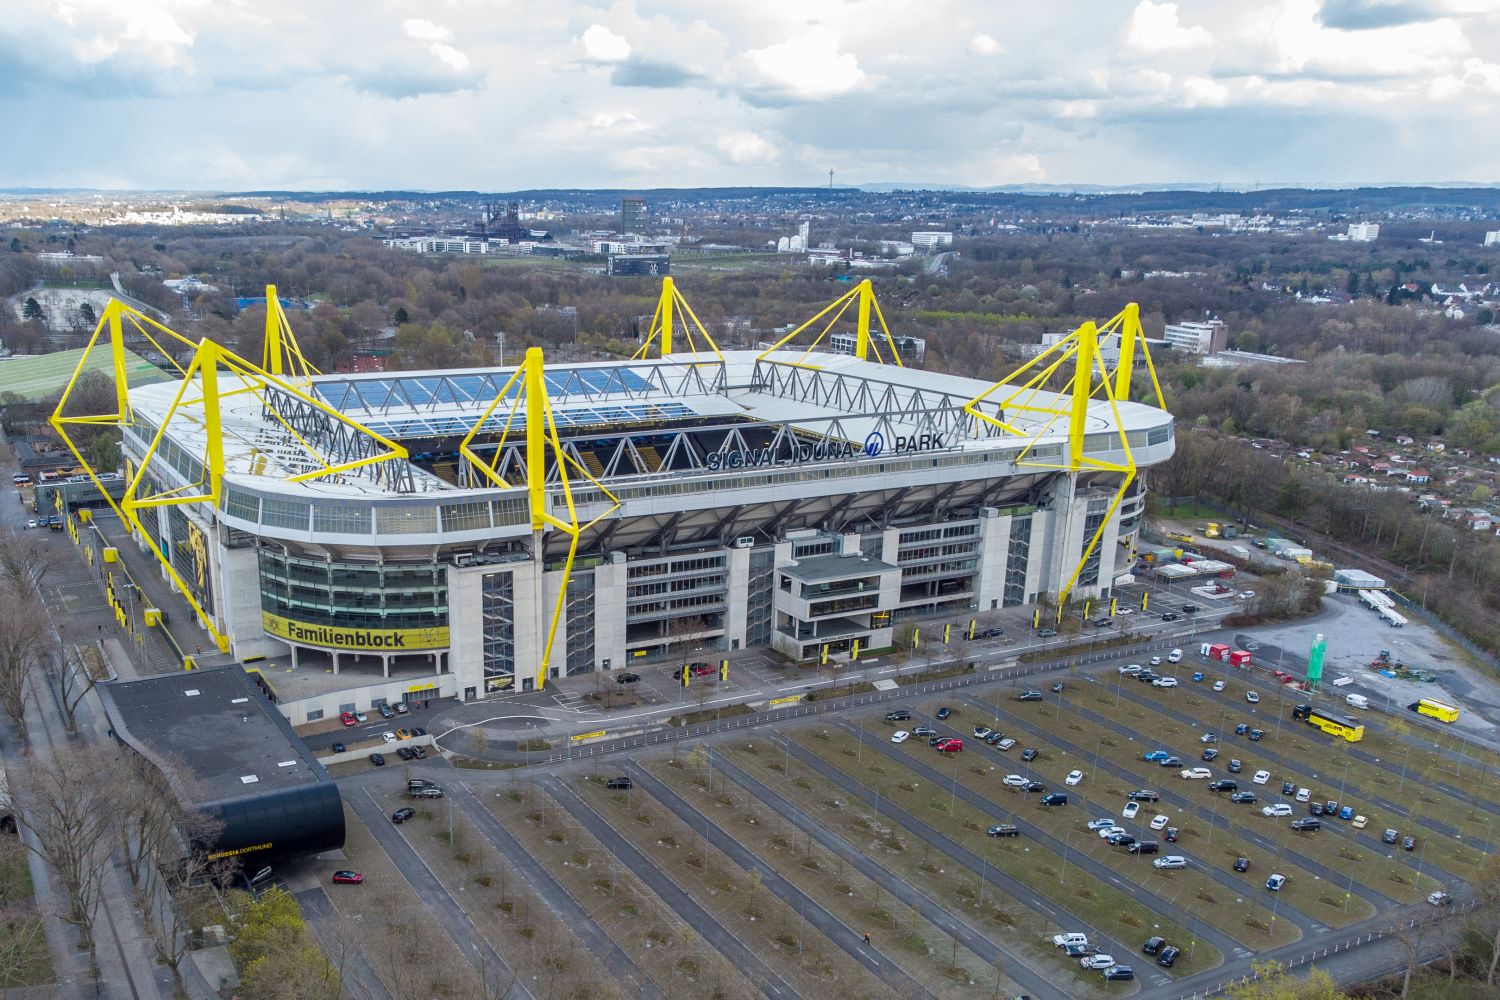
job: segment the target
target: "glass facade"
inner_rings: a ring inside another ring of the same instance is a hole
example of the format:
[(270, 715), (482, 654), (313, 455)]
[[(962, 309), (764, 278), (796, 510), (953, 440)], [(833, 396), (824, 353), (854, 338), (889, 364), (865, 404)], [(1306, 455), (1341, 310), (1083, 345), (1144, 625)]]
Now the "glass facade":
[(515, 608), (513, 574), (509, 572), (486, 573), (482, 580), (481, 605), (483, 628), (483, 663), (484, 693), (491, 693), (513, 689), (515, 685), (515, 643), (514, 638)]
[(1008, 546), (1003, 597), (1003, 606), (1008, 607), (1020, 606), (1026, 603), (1026, 581), (1029, 559), (1032, 524), (1030, 515), (1012, 517)]
[(591, 572), (574, 574), (568, 586), (566, 622), (566, 665), (562, 668), (569, 675), (591, 672), (595, 662), (595, 574)]
[(331, 561), (284, 555), (266, 548), (258, 552), (262, 610), (297, 622), (346, 628), (399, 629), (439, 628), (448, 626), (446, 567), (436, 563), (407, 564), (393, 563), (380, 564)]

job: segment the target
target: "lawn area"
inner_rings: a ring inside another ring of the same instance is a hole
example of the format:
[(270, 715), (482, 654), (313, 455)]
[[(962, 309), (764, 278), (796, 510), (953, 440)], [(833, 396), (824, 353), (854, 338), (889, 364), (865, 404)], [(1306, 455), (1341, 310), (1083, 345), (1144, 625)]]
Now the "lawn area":
[[(871, 925), (874, 910), (895, 905), (880, 887), (849, 867), (843, 859), (789, 825), (784, 828), (755, 804), (756, 800), (746, 789), (711, 771), (711, 763), (705, 756), (701, 767), (694, 763), (681, 768), (659, 759), (646, 765), (653, 774), (756, 856), (839, 919), (855, 936)], [(918, 915), (912, 914), (902, 929), (880, 950), (918, 983), (926, 984), (937, 997), (957, 998), (971, 996), (973, 982), (996, 983), (995, 970), (952, 936)], [(995, 986), (1013, 994), (1020, 992), (1019, 986), (1002, 978)]]
[[(1134, 942), (1151, 928), (1173, 940), (1190, 941), (1195, 937), (1179, 924), (1162, 918), (1135, 894), (1101, 882), (1072, 861), (1064, 860), (1056, 846), (1021, 837), (1015, 851), (996, 852), (994, 863), (1012, 877), (1118, 941)], [(877, 752), (860, 746), (852, 733), (832, 728), (824, 730), (799, 729), (789, 734), (798, 743), (865, 784), (879, 787), (881, 795), (916, 817), (936, 823), (975, 852), (985, 857), (990, 839), (983, 833), (995, 819)], [(1191, 953), (1186, 950), (1171, 974), (1188, 975), (1220, 964), (1221, 957), (1218, 950), (1200, 941)], [(954, 762), (961, 773), (965, 765)]]

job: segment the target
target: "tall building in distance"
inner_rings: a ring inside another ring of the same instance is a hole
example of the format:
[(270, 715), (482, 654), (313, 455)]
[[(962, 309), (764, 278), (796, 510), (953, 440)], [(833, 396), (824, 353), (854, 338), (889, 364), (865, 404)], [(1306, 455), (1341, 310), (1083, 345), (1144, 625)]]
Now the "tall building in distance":
[(1347, 236), (1350, 241), (1374, 242), (1379, 236), (1380, 227), (1379, 223), (1353, 223), (1348, 226)]
[(626, 196), (621, 199), (621, 232), (628, 233), (643, 233), (647, 227), (646, 202), (644, 198), (636, 196)]
[(1227, 346), (1227, 328), (1223, 322), (1215, 318), (1201, 322), (1192, 321), (1166, 325), (1164, 332), (1164, 340), (1173, 350), (1202, 355), (1212, 355), (1225, 350)]

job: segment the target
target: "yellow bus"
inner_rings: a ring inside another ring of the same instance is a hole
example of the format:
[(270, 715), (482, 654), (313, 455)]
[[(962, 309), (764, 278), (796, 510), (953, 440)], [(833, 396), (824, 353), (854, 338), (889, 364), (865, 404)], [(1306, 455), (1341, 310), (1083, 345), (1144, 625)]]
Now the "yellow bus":
[(1296, 705), (1293, 710), (1292, 715), (1294, 719), (1304, 721), (1328, 734), (1339, 737), (1348, 742), (1357, 742), (1363, 739), (1365, 729), (1364, 725), (1351, 717), (1343, 716), (1330, 711), (1314, 708), (1308, 705)]
[(1434, 718), (1446, 723), (1453, 723), (1459, 718), (1459, 708), (1430, 699), (1424, 698), (1407, 707), (1411, 710)]

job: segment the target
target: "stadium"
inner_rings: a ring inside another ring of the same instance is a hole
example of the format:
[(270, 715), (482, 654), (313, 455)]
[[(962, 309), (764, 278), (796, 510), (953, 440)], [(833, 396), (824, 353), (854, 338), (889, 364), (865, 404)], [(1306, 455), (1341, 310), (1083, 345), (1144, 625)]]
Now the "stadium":
[[(66, 392), (52, 423), (71, 448), (75, 425), (115, 422), (122, 432), (126, 487), (116, 510), (194, 609), (209, 640), (240, 660), (272, 656), (330, 669), (342, 691), (295, 709), (293, 722), (387, 701), (450, 696), (466, 700), (543, 686), (548, 679), (715, 651), (768, 647), (796, 662), (889, 648), (902, 621), (1109, 594), (1142, 518), (1145, 469), (1173, 454), (1173, 423), (1160, 398), (1131, 402), (1131, 376), (1141, 362), (1155, 380), (1134, 305), (1101, 327), (1089, 323), (999, 383), (904, 367), (867, 280), (777, 343), (758, 350), (720, 350), (668, 278), (649, 332), (634, 359), (553, 366), (534, 347), (518, 367), (325, 376), (306, 365), (271, 288), (263, 358), (256, 365), (209, 341), (195, 344), (116, 302), (107, 309), (88, 350), (115, 350), (144, 336), (165, 358), (191, 356), (171, 382), (117, 387), (118, 410), (105, 414), (70, 414)], [(830, 333), (853, 323), (852, 354), (829, 351)]]

